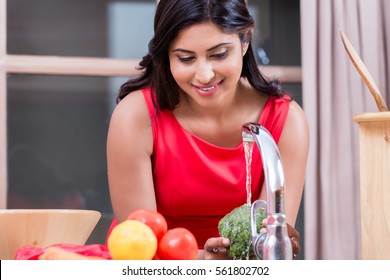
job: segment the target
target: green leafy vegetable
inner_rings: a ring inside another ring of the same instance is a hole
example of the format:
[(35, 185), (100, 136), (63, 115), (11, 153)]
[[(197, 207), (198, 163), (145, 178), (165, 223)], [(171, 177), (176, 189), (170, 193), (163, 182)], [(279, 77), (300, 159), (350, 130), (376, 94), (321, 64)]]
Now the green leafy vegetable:
[[(241, 206), (234, 209), (220, 220), (218, 226), (219, 233), (221, 237), (225, 237), (230, 240), (231, 244), (227, 249), (228, 255), (234, 259), (248, 259), (253, 258), (254, 254), (251, 242), (252, 239), (251, 234), (251, 205), (245, 204)], [(264, 209), (258, 209), (256, 213), (256, 217), (257, 233), (263, 227), (262, 220), (267, 217), (266, 213)]]

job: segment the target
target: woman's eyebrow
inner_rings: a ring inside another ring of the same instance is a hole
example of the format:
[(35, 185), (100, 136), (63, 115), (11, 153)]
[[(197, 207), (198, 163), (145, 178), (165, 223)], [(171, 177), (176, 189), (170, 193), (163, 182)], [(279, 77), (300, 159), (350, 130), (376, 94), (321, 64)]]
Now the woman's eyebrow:
[[(216, 49), (222, 46), (230, 44), (229, 42), (225, 42), (218, 44), (206, 50), (208, 52)], [(191, 54), (195, 52), (188, 50), (180, 48), (175, 48), (177, 49), (172, 50), (172, 52), (178, 52), (191, 53)]]

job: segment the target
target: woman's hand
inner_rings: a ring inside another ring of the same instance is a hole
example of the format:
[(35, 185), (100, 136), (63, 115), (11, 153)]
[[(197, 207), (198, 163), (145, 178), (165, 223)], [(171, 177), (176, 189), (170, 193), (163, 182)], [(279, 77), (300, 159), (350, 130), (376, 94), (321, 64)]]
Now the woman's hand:
[(288, 235), (290, 238), (292, 246), (293, 255), (293, 259), (297, 259), (296, 258), (300, 251), (300, 245), (299, 241), (300, 239), (300, 235), (298, 231), (293, 227), (287, 223), (287, 227)]
[(230, 246), (230, 241), (226, 238), (221, 237), (217, 237), (215, 238), (211, 238), (207, 240), (204, 246), (204, 250), (200, 252), (199, 258), (201, 259), (208, 260), (224, 260), (231, 259), (227, 254), (226, 247)]

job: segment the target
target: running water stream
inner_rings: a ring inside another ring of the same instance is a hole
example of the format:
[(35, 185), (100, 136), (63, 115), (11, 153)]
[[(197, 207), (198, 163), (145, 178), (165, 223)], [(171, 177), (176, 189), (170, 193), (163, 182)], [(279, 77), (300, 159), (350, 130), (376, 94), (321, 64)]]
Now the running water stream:
[(243, 143), (245, 156), (246, 164), (246, 185), (247, 199), (247, 203), (250, 207), (251, 203), (251, 198), (252, 194), (251, 189), (252, 182), (251, 177), (251, 170), (252, 156), (254, 139), (253, 138), (249, 133), (245, 132), (243, 132)]
[[(243, 132), (242, 137), (243, 135), (243, 143), (245, 156), (246, 164), (246, 184), (247, 202), (246, 202), (248, 206), (251, 206), (251, 201), (252, 193), (251, 189), (252, 185), (251, 174), (251, 168), (253, 149), (254, 140), (252, 136), (248, 133), (247, 132)], [(246, 259), (248, 260), (250, 259), (250, 255), (252, 243), (252, 238), (250, 238), (246, 252)]]

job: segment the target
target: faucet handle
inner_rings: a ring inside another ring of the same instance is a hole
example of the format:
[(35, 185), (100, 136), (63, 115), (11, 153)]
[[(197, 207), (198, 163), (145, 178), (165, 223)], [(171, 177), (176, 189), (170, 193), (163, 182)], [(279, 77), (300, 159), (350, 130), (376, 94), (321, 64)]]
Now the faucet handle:
[(255, 254), (258, 259), (263, 259), (262, 249), (262, 245), (264, 240), (266, 236), (266, 234), (260, 234), (257, 229), (257, 216), (256, 214), (259, 209), (263, 209), (266, 213), (267, 205), (266, 201), (262, 200), (257, 200), (252, 203), (251, 208), (251, 238), (253, 249)]
[(262, 200), (257, 200), (253, 202), (251, 206), (251, 230), (252, 240), (254, 240), (259, 235), (259, 231), (258, 233), (257, 228), (256, 213), (258, 209), (263, 209), (266, 213), (267, 205), (266, 201)]

